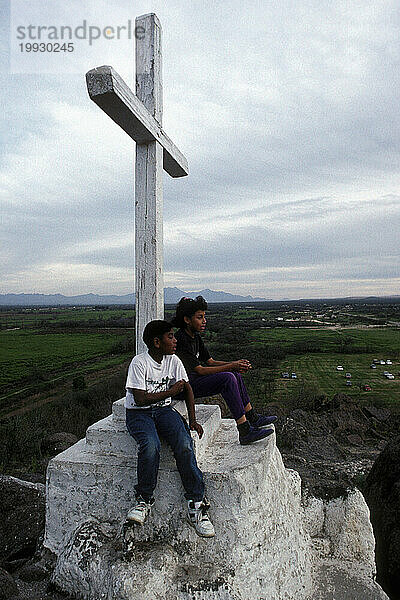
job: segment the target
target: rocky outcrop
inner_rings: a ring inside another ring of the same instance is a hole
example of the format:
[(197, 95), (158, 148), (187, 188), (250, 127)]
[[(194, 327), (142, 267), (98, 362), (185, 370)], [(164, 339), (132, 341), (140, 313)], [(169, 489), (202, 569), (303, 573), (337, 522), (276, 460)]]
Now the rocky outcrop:
[(1, 516), (0, 525), (0, 560), (2, 565), (10, 569), (31, 557), (35, 551), (38, 537), (43, 533), (45, 513), (45, 485), (38, 483), (32, 483), (9, 476), (0, 475), (0, 512)]
[(367, 506), (363, 496), (358, 489), (348, 490), (345, 495), (329, 500), (319, 498), (306, 494), (303, 500), (305, 525), (311, 539), (311, 551), (314, 568), (314, 588), (312, 600), (373, 600), (386, 599), (386, 595), (374, 580), (375, 573), (374, 552), (374, 539)]
[(388, 411), (371, 406), (362, 407), (349, 397), (343, 394), (337, 394), (332, 400), (308, 410), (297, 408), (283, 415), (277, 423), (277, 439), (286, 466), (297, 470), (301, 476), (303, 488), (315, 496), (327, 499), (342, 496), (350, 489), (362, 486), (376, 458), (394, 431), (398, 431), (400, 420)]
[(9, 600), (12, 596), (18, 597), (18, 589), (16, 584), (12, 576), (8, 572), (1, 568), (0, 569), (0, 600)]
[(376, 541), (376, 551), (377, 579), (393, 600), (400, 600), (400, 435), (390, 441), (376, 460), (367, 478), (365, 489), (365, 495), (371, 511), (371, 519)]

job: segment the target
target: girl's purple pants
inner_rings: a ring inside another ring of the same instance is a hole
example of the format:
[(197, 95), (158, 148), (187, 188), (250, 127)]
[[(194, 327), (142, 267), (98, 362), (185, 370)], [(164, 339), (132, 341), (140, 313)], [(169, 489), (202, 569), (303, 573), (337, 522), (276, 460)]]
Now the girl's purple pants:
[(206, 375), (199, 375), (193, 372), (189, 376), (189, 381), (192, 388), (195, 398), (204, 397), (221, 394), (229, 408), (235, 420), (237, 420), (245, 414), (245, 407), (250, 401), (243, 379), (240, 373), (236, 372), (221, 372), (216, 374)]

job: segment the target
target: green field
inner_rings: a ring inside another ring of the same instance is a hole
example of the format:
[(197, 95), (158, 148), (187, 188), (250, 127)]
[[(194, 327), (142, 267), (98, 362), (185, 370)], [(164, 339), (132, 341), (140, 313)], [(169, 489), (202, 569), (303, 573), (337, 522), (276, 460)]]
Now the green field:
[(110, 308), (104, 308), (98, 309), (93, 307), (61, 308), (57, 307), (53, 308), (34, 308), (16, 309), (12, 311), (0, 311), (0, 323), (3, 329), (34, 327), (61, 325), (64, 323), (82, 325), (95, 322), (99, 325), (109, 320), (126, 319), (130, 319), (133, 327), (134, 309)]
[[(288, 328), (259, 329), (250, 331), (249, 335), (253, 348), (268, 349), (268, 356), (281, 358), (272, 371), (261, 368), (260, 378), (271, 382), (263, 387), (260, 383), (255, 386), (268, 401), (293, 401), (305, 387), (324, 394), (329, 398), (340, 392), (360, 401), (384, 405), (400, 404), (400, 329), (393, 327), (379, 328), (328, 329)], [(392, 365), (378, 365), (376, 369), (369, 367), (374, 359), (392, 360)], [(282, 378), (282, 372), (296, 373), (297, 379)], [(386, 370), (394, 374), (395, 380), (388, 380), (382, 373)], [(351, 373), (351, 386), (346, 385), (346, 372)], [(369, 384), (372, 389), (369, 393), (361, 389), (364, 384)], [(336, 371), (337, 365), (343, 365), (343, 371)]]
[[(380, 365), (374, 370), (370, 366), (375, 355), (361, 354), (348, 355), (338, 354), (311, 354), (298, 356), (294, 355), (282, 361), (279, 366), (279, 372), (276, 372), (276, 395), (283, 400), (291, 394), (300, 386), (311, 386), (326, 394), (331, 399), (335, 393), (342, 392), (351, 397), (385, 405), (398, 403), (400, 399), (400, 361), (393, 361), (392, 365)], [(285, 379), (281, 377), (282, 372), (296, 373), (298, 379)], [(382, 373), (386, 370), (396, 375), (394, 380), (388, 380)], [(346, 372), (351, 373), (351, 387), (346, 385)], [(372, 389), (369, 393), (359, 388), (368, 383)], [(335, 370), (338, 365), (343, 365), (344, 371)]]
[(373, 358), (392, 358), (400, 355), (400, 330), (396, 328), (384, 327), (386, 328), (354, 329), (325, 329), (291, 328), (257, 329), (250, 332), (250, 338), (255, 344), (276, 346), (289, 351), (294, 345), (303, 345), (305, 350), (321, 352), (335, 352), (344, 353), (355, 350), (371, 354)]
[(41, 378), (46, 378), (55, 373), (62, 375), (64, 370), (75, 365), (81, 365), (87, 361), (110, 355), (114, 347), (127, 336), (125, 331), (97, 332), (42, 333), (36, 330), (0, 331), (0, 361), (2, 368), (0, 375), (0, 386), (9, 386), (20, 381), (28, 381), (30, 377), (38, 378), (38, 373)]

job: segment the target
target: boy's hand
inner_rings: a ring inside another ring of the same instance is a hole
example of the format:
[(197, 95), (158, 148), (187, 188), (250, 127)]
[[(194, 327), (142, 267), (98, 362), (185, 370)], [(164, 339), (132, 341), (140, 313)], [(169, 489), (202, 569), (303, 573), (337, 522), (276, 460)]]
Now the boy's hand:
[(200, 439), (203, 435), (203, 430), (202, 426), (198, 423), (196, 422), (192, 422), (194, 423), (189, 423), (189, 426), (190, 430), (195, 431), (196, 431)]
[(169, 388), (169, 391), (171, 395), (171, 397), (176, 395), (182, 392), (184, 388), (185, 382), (184, 380), (178, 380), (174, 385)]

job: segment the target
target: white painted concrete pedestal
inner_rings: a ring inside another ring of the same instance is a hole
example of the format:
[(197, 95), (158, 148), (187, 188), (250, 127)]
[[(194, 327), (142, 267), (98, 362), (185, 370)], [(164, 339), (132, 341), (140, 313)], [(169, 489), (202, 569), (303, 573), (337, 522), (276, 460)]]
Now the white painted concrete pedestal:
[[(133, 503), (136, 478), (136, 445), (125, 429), (123, 399), (113, 404), (113, 414), (88, 428), (85, 438), (49, 462), (47, 478), (47, 505), (45, 545), (59, 556), (53, 580), (63, 590), (89, 600), (147, 600), (173, 598), (184, 600), (376, 600), (387, 598), (372, 580), (374, 542), (366, 505), (361, 495), (356, 493), (330, 507), (315, 498), (304, 508), (301, 501), (301, 480), (296, 472), (285, 469), (273, 435), (251, 446), (239, 446), (235, 421), (221, 418), (219, 406), (197, 405), (197, 414), (205, 432), (201, 441), (193, 432), (196, 456), (205, 478), (207, 496), (211, 504), (210, 515), (215, 527), (216, 538), (200, 539), (186, 520), (186, 505), (180, 480), (170, 449), (163, 447), (155, 505), (145, 526), (132, 526), (129, 535), (130, 558), (123, 553), (122, 527), (127, 511)], [(335, 588), (346, 580), (342, 572), (352, 581), (336, 594)]]

